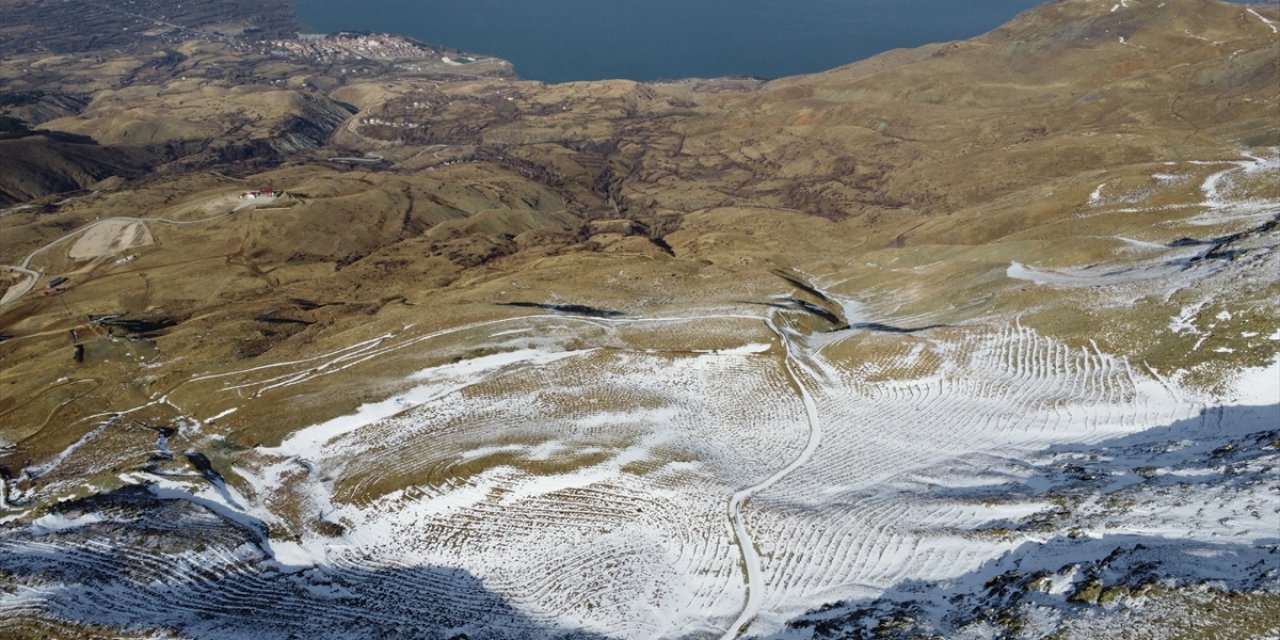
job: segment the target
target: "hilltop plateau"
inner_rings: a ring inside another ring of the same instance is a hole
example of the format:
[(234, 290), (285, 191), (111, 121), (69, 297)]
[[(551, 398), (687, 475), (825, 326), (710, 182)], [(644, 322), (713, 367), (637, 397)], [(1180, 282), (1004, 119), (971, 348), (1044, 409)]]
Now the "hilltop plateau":
[(0, 0), (5, 48), (0, 74), (0, 538), (0, 635), (20, 637), (793, 638), (1271, 637), (1280, 634), (1280, 506), (1275, 495), (1280, 436), (1280, 9), (1207, 0), (1055, 0), (975, 39), (897, 51), (810, 76), (548, 84), (515, 78), (508, 62), (385, 34), (301, 34), (286, 2), (37, 2)]

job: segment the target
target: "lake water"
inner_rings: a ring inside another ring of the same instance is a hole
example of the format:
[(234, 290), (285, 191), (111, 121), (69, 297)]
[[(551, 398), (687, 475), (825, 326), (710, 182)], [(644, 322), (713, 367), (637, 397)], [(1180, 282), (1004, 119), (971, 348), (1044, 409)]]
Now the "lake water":
[(996, 27), (1026, 9), (1038, 4), (1038, 0), (362, 0), (296, 0), (300, 20), (314, 31), (365, 30), (401, 33), (429, 43), (510, 59), (521, 77), (552, 82), (614, 78), (642, 80), (748, 75), (768, 78), (825, 70), (896, 48), (971, 37)]

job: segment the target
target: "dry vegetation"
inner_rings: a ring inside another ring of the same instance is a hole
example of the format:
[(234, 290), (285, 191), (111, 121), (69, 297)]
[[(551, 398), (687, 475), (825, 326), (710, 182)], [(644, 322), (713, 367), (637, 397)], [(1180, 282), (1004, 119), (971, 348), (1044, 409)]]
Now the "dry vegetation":
[[(265, 50), (245, 31), (287, 36), (288, 18), (273, 4), (243, 26), (189, 7), (192, 25), (74, 45), (56, 38), (6, 53), (0, 86), (0, 206), (0, 284), (6, 290), (32, 289), (0, 307), (0, 473), (19, 493), (55, 500), (133, 484), (155, 459), (156, 427), (181, 425), (169, 448), (200, 450), (246, 495), (255, 488), (232, 470), (301, 429), (403, 392), (412, 373), (512, 350), (486, 322), (537, 314), (528, 340), (608, 361), (638, 353), (658, 364), (705, 352), (762, 344), (759, 358), (784, 362), (779, 336), (752, 317), (787, 307), (781, 323), (823, 344), (823, 356), (871, 384), (931, 376), (947, 357), (917, 331), (960, 342), (993, 327), (1024, 326), (1074, 352), (1114, 354), (1205, 395), (1224, 390), (1240, 368), (1268, 365), (1280, 348), (1280, 285), (1275, 278), (1278, 133), (1280, 46), (1264, 17), (1280, 23), (1276, 10), (1203, 0), (1169, 0), (1157, 10), (1107, 12), (1097, 1), (1071, 0), (1047, 4), (978, 39), (887, 54), (829, 72), (763, 83), (735, 80), (641, 84), (623, 81), (547, 85), (508, 78), (499, 61), (486, 67), (495, 77), (460, 77), (455, 67), (408, 71), (390, 62), (370, 62), (358, 73)], [(378, 447), (353, 462), (357, 471), (333, 480), (339, 501), (368, 505), (409, 487), (454, 485), (510, 468), (534, 475), (577, 472), (609, 461), (608, 448), (571, 451), (548, 461), (505, 450), (467, 458), (467, 447), (537, 447), (542, 436), (493, 418), (506, 432), (482, 443), (463, 438), (422, 466), (382, 472)], [(271, 503), (292, 536), (326, 526), (300, 496), (284, 493)], [(37, 17), (0, 28), (0, 38), (29, 40), (54, 8), (10, 0), (0, 9)], [(675, 447), (624, 468), (638, 477), (697, 458)], [(529, 393), (524, 381), (499, 379), (469, 391), (496, 397)], [(0, 631), (32, 636), (64, 630), (26, 618)], [(1219, 596), (1172, 592), (1181, 608), (1208, 608)], [(582, 410), (582, 398), (538, 399), (570, 416)], [(668, 327), (626, 322), (643, 317), (689, 318)], [(644, 409), (645, 398), (627, 396), (608, 409)], [(77, 442), (92, 442), (93, 453), (56, 458)], [(266, 187), (283, 194), (255, 202), (239, 195)], [(41, 294), (55, 276), (69, 279), (54, 296)], [(163, 461), (165, 470), (194, 474), (180, 459)], [(1274, 617), (1274, 598), (1246, 604)], [(113, 14), (107, 24), (135, 28), (136, 19)], [(835, 336), (842, 322), (864, 333)], [(844, 310), (829, 295), (861, 303)], [(1067, 634), (1092, 634), (1084, 622)]]

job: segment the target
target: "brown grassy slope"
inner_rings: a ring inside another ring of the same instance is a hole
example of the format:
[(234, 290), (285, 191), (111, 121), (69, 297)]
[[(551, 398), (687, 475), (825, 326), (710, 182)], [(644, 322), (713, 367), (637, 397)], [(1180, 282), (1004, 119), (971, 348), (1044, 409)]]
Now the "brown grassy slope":
[[(892, 53), (825, 73), (773, 81), (758, 93), (726, 99), (716, 108), (673, 127), (684, 136), (684, 157), (647, 156), (639, 172), (666, 175), (696, 164), (711, 165), (711, 171), (767, 178), (794, 173), (788, 180), (744, 180), (721, 192), (734, 202), (787, 207), (836, 218), (908, 213), (914, 217), (953, 213), (1013, 197), (1031, 204), (1044, 198), (1035, 188), (1057, 180), (1072, 182), (1099, 169), (1168, 160), (1234, 158), (1239, 148), (1280, 144), (1274, 124), (1280, 105), (1274, 79), (1280, 75), (1280, 45), (1269, 27), (1237, 5), (1205, 0), (1180, 0), (1111, 13), (1100, 3), (1067, 0), (1035, 8), (1007, 25), (973, 40)], [(956, 223), (930, 238), (979, 242), (1016, 229), (995, 229), (955, 236)], [(641, 182), (629, 185), (636, 197), (651, 197), (668, 206), (680, 207), (678, 200)], [(1051, 207), (1046, 216), (1063, 215), (1062, 207)]]
[[(1249, 365), (1275, 351), (1241, 346), (1231, 357), (1191, 349), (1194, 338), (1166, 339), (1168, 319), (1195, 298), (1135, 299), (1106, 313), (1095, 308), (1112, 302), (1098, 291), (1040, 288), (1004, 275), (1012, 260), (1047, 267), (1087, 266), (1129, 259), (1112, 235), (1128, 234), (1163, 243), (1187, 232), (1204, 238), (1229, 229), (1177, 225), (1190, 211), (1090, 212), (1082, 206), (1100, 181), (1143, 189), (1168, 161), (1236, 159), (1242, 150), (1275, 142), (1277, 38), (1241, 6), (1202, 0), (1134, 3), (1134, 11), (1108, 13), (1108, 3), (1066, 0), (1045, 5), (978, 39), (888, 54), (827, 73), (776, 81), (757, 91), (706, 93), (691, 87), (611, 82), (551, 86), (503, 81), (353, 84), (323, 99), (356, 103), (363, 111), (337, 129), (330, 148), (277, 168), (228, 175), (178, 171), (139, 180), (123, 189), (75, 199), (49, 215), (18, 211), (5, 217), (0, 247), (5, 264), (99, 216), (136, 215), (191, 221), (224, 213), (239, 191), (269, 185), (294, 194), (277, 208), (241, 212), (198, 226), (150, 225), (157, 244), (137, 250), (136, 261), (74, 261), (58, 248), (32, 264), (48, 274), (74, 272), (74, 288), (55, 298), (32, 296), (0, 311), (4, 369), (0, 418), (19, 427), (0, 436), (19, 444), (0, 461), (15, 468), (47, 457), (93, 425), (81, 418), (162, 394), (194, 375), (302, 358), (413, 325), (424, 331), (514, 312), (493, 303), (563, 301), (642, 314), (728, 307), (792, 291), (772, 270), (791, 266), (844, 279), (841, 291), (864, 300), (879, 319), (966, 322), (1025, 313), (1038, 329), (1079, 346), (1097, 337), (1103, 349), (1147, 359), (1158, 368)], [(308, 91), (169, 80), (164, 92), (153, 85), (101, 93), (69, 126), (96, 135), (164, 134), (174, 122), (196, 120), (197, 137), (250, 131), (250, 140), (274, 137), (275, 125), (306, 110)], [(290, 415), (291, 404), (237, 413), (238, 426), (223, 427), (235, 441), (248, 445), (378, 395), (358, 373), (313, 391), (325, 409)], [(113, 340), (86, 320), (90, 314), (122, 313), (134, 318), (177, 321), (158, 335)], [(1274, 307), (1275, 290), (1251, 285), (1238, 296), (1253, 318)], [(1206, 167), (1196, 169), (1161, 204), (1195, 203)], [(90, 361), (74, 369), (67, 340), (73, 327), (89, 338)], [(184, 410), (214, 415), (229, 395), (185, 398)], [(344, 166), (320, 159), (368, 151), (385, 160)], [(410, 128), (346, 126), (371, 115), (422, 126)], [(263, 116), (266, 123), (231, 121), (241, 108)], [(1196, 285), (1233, 291), (1229, 271), (1222, 279)], [(1251, 192), (1263, 195), (1275, 184), (1259, 183)], [(47, 386), (66, 375), (73, 386)], [(202, 112), (201, 97), (218, 100)]]

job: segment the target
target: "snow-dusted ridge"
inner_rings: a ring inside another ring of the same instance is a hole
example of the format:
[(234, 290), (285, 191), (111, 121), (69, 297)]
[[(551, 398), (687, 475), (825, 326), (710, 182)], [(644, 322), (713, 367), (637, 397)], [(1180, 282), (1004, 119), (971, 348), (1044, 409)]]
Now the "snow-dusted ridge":
[[(422, 371), (411, 391), (303, 431), (258, 455), (263, 465), (233, 470), (254, 488), (248, 496), (226, 486), (148, 477), (150, 502), (134, 495), (77, 505), (2, 537), (0, 568), (32, 578), (87, 571), (104, 581), (96, 591), (63, 587), (0, 597), (0, 611), (44, 610), (64, 619), (130, 626), (176, 625), (202, 637), (279, 637), (290, 632), (331, 638), (339, 618), (376, 633), (408, 629), (411, 637), (437, 637), (440, 629), (492, 637), (688, 638), (710, 634), (808, 638), (794, 629), (816, 602), (882, 603), (915, 593), (903, 585), (935, 584), (928, 606), (945, 607), (942, 597), (1032, 562), (1051, 576), (1138, 544), (1191, 554), (1228, 552), (1238, 562), (1270, 562), (1253, 547), (1274, 536), (1258, 525), (1234, 527), (1230, 547), (1217, 548), (1213, 517), (1240, 518), (1260, 496), (1245, 489), (1189, 530), (1139, 514), (1117, 531), (1116, 513), (1104, 510), (1108, 525), (1081, 510), (1070, 525), (1084, 541), (1020, 527), (1054, 510), (1051, 498), (1080, 476), (1060, 473), (1061, 459), (1083, 460), (1126, 439), (1148, 438), (1141, 451), (1172, 451), (1139, 475), (1113, 456), (1098, 477), (1115, 477), (1125, 491), (1157, 491), (1194, 474), (1201, 447), (1177, 444), (1196, 434), (1242, 439), (1266, 430), (1265, 408), (1211, 409), (1180, 397), (1124, 360), (1092, 350), (1072, 350), (1017, 324), (1000, 330), (956, 329), (910, 339), (924, 346), (908, 358), (887, 355), (850, 368), (826, 355), (836, 342), (778, 332), (786, 358), (756, 346), (679, 356), (592, 350), (516, 349)], [(184, 528), (157, 529), (155, 511), (177, 511), (217, 534), (209, 547), (160, 556), (129, 543), (111, 552), (98, 539), (147, 530), (143, 539), (166, 539)], [(277, 510), (285, 499), (329, 524), (292, 538), (269, 532), (287, 525)], [(1066, 579), (1059, 595), (1047, 592), (1017, 605), (1048, 607), (1081, 587), (1086, 573)], [(1197, 574), (1176, 562), (1160, 576), (1192, 581), (1214, 579), (1221, 566)], [(592, 397), (614, 407), (646, 407), (612, 414), (590, 406)], [(1245, 384), (1238, 402), (1267, 401)], [(1214, 413), (1231, 428), (1205, 430)], [(1208, 481), (1206, 492), (1241, 488)], [(163, 610), (144, 603), (176, 601)], [(1251, 453), (1250, 464), (1274, 454)]]
[[(202, 638), (395, 638), (806, 639), (871, 630), (889, 620), (908, 635), (981, 638), (1051, 633), (1081, 616), (1104, 616), (1149, 605), (1148, 593), (1189, 587), (1280, 594), (1273, 470), (1280, 466), (1280, 362), (1223, 372), (1216, 392), (1185, 385), (1186, 371), (1164, 372), (1105, 350), (1093, 339), (1071, 346), (1013, 315), (947, 325), (925, 321), (908, 332), (874, 331), (874, 307), (835, 294), (838, 272), (806, 288), (849, 326), (804, 330), (816, 317), (797, 304), (762, 315), (716, 310), (679, 316), (598, 318), (530, 314), (422, 333), (410, 327), (304, 359), (198, 376), (144, 405), (111, 414), (60, 455), (26, 471), (37, 475), (86, 456), (114, 423), (154, 405), (181, 411), (182, 389), (199, 386), (228, 403), (172, 426), (197, 444), (209, 423), (253, 413), (238, 410), (308, 383), (357, 380), (381, 359), (410, 352), (433, 354), (460, 338), (483, 355), (420, 369), (388, 397), (294, 432), (279, 444), (225, 457), (199, 474), (120, 473), (128, 487), (33, 511), (29, 494), (0, 504), (11, 511), (0, 533), (0, 636), (8, 620), (43, 618)], [(1207, 337), (1233, 318), (1220, 294), (1275, 273), (1275, 240), (1265, 228), (1233, 259), (1205, 256), (1239, 239), (1162, 244), (1122, 237), (1114, 264), (1038, 268), (1025, 256), (990, 273), (1064, 290), (1143, 291), (1181, 310), (1154, 331)], [(1240, 185), (1280, 170), (1270, 155), (1214, 165), (1185, 224), (1254, 227), (1274, 213), (1275, 199), (1243, 197)], [(1245, 343), (1271, 348), (1280, 330), (1250, 326)], [(173, 458), (167, 434), (147, 432), (146, 446)], [(1085, 204), (1085, 215), (1109, 207), (1110, 187)]]

